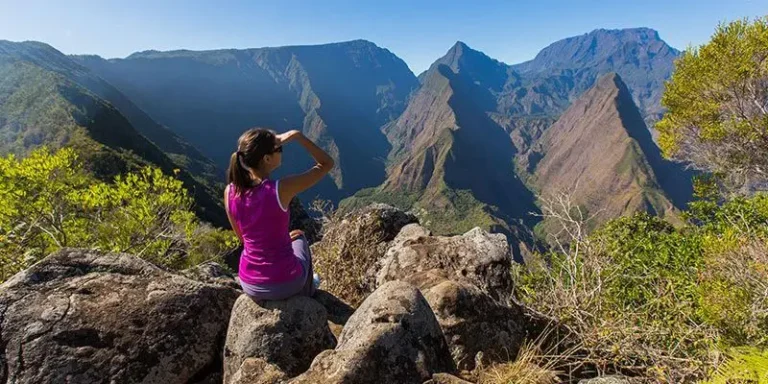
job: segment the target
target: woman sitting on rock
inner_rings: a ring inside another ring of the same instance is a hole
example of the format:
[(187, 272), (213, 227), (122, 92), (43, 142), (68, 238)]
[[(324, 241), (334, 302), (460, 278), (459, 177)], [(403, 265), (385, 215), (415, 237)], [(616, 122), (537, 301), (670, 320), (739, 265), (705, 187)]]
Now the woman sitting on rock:
[[(255, 128), (247, 131), (239, 138), (237, 151), (232, 154), (228, 172), (228, 183), (224, 195), (225, 208), (232, 227), (244, 246), (239, 263), (239, 278), (244, 292), (256, 300), (282, 300), (297, 294), (312, 296), (315, 288), (312, 260), (307, 240), (301, 231), (289, 232), (290, 215), (288, 208), (291, 201), (296, 195), (318, 183), (334, 166), (333, 159), (299, 131), (290, 131), (279, 135), (268, 129)], [(308, 151), (317, 164), (304, 173), (275, 180), (270, 179), (270, 174), (281, 165), (283, 146), (295, 140)]]

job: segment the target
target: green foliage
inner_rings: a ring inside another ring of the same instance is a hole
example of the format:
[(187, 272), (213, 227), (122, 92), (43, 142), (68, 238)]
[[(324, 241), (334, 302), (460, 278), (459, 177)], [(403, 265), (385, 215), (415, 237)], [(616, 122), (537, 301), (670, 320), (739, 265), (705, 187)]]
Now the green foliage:
[(426, 196), (422, 193), (412, 193), (385, 191), (378, 188), (372, 188), (361, 190), (353, 196), (342, 201), (339, 207), (340, 212), (348, 212), (375, 203), (382, 203), (413, 212), (419, 219), (422, 224), (438, 235), (451, 235), (464, 233), (475, 227), (501, 232), (509, 233), (509, 225), (499, 218), (501, 214), (497, 209), (477, 200), (469, 190), (455, 190), (444, 185), (436, 196)]
[(678, 228), (662, 219), (643, 213), (610, 221), (584, 240), (572, 243), (566, 253), (554, 252), (544, 255), (523, 269), (518, 269), (518, 294), (523, 301), (543, 312), (553, 315), (577, 331), (593, 363), (609, 371), (628, 371), (651, 376), (662, 381), (681, 382), (703, 377), (717, 362), (715, 349), (743, 346), (768, 346), (768, 194), (758, 194), (750, 198), (739, 197), (719, 204), (705, 183), (697, 188), (699, 199), (685, 215), (688, 223)]
[[(639, 213), (634, 216), (621, 218), (610, 222), (596, 233), (593, 240), (603, 248), (599, 251), (610, 255), (617, 268), (616, 275), (604, 288), (609, 302), (615, 311), (627, 311), (641, 307), (649, 311), (656, 321), (668, 321), (663, 316), (675, 313), (680, 310), (689, 312), (696, 295), (696, 275), (703, 262), (701, 255), (701, 243), (698, 237), (676, 231), (672, 225), (663, 220), (645, 213)], [(665, 292), (675, 292), (671, 296)]]
[(74, 150), (66, 148), (52, 154), (46, 149), (34, 150), (28, 158), (18, 159), (12, 155), (0, 159), (0, 257), (2, 261), (0, 282), (61, 247), (79, 247), (110, 251), (131, 253), (163, 266), (176, 269), (188, 267), (199, 261), (221, 254), (236, 244), (232, 232), (202, 228), (191, 209), (192, 202), (181, 181), (163, 174), (159, 169), (147, 167), (138, 171), (116, 177), (112, 184), (97, 179), (84, 169)]
[(753, 21), (741, 20), (719, 26), (709, 42), (701, 47), (688, 49), (676, 63), (676, 69), (666, 87), (661, 103), (669, 110), (657, 125), (660, 134), (659, 143), (665, 155), (687, 161), (696, 167), (725, 177), (727, 181), (742, 185), (755, 178), (765, 180), (768, 160), (764, 155), (768, 149), (768, 115), (766, 108), (768, 97), (764, 90), (768, 72), (768, 17)]
[(384, 191), (378, 188), (367, 188), (359, 191), (353, 196), (342, 201), (339, 205), (340, 212), (349, 212), (369, 205), (375, 203), (381, 203), (388, 204), (401, 209), (408, 210), (420, 198), (419, 194), (413, 193), (401, 193)]
[(728, 359), (717, 371), (713, 378), (705, 383), (712, 384), (747, 383), (764, 384), (768, 383), (768, 351), (750, 347), (736, 348), (729, 351), (727, 355)]

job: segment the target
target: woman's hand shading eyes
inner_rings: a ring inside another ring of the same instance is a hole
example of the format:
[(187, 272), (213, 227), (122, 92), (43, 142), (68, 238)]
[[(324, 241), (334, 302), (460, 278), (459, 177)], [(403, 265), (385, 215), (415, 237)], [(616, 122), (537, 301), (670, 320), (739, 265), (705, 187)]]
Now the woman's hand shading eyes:
[(275, 137), (275, 147), (278, 148), (297, 138), (302, 133), (297, 130), (291, 130), (284, 133), (278, 134)]

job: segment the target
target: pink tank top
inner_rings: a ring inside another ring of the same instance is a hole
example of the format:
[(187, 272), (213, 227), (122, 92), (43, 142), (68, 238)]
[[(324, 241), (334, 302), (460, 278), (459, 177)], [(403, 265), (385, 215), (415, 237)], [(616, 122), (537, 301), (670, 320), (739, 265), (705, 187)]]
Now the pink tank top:
[(303, 273), (301, 264), (293, 253), (289, 231), (290, 212), (282, 207), (278, 197), (279, 180), (275, 181), (266, 179), (258, 186), (245, 190), (240, 195), (236, 195), (234, 186), (230, 184), (228, 200), (229, 210), (243, 237), (244, 248), (240, 258), (238, 275), (240, 280), (248, 284), (270, 284), (287, 282), (297, 278)]

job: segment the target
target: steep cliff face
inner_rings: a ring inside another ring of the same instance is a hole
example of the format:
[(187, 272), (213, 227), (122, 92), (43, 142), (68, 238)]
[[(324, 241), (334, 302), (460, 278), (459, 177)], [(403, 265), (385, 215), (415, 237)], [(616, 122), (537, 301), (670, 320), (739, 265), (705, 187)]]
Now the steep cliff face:
[[(338, 164), (329, 179), (308, 193), (307, 197), (313, 198), (317, 196), (337, 200), (362, 188), (379, 184), (384, 178), (385, 160), (391, 147), (380, 128), (403, 112), (407, 96), (417, 85), (417, 80), (402, 60), (387, 50), (362, 40), (323, 45), (235, 50), (203, 51), (141, 52), (119, 60), (103, 60), (90, 57), (76, 58), (127, 94), (153, 117), (197, 145), (221, 166), (225, 168), (239, 134), (250, 127), (263, 126), (281, 130), (300, 128), (333, 156)], [(296, 149), (288, 148), (288, 156), (303, 159), (287, 162), (286, 173), (299, 171), (309, 164), (309, 159)]]
[[(648, 29), (600, 30), (554, 43), (529, 62), (510, 66), (458, 42), (419, 77), (421, 84), (398, 119), (383, 128), (392, 146), (386, 181), (377, 189), (364, 191), (348, 204), (353, 205), (376, 198), (403, 205), (434, 210), (459, 210), (467, 218), (467, 212), (480, 210), (502, 222), (535, 225), (536, 199), (530, 189), (545, 193), (573, 187), (575, 180), (600, 181), (580, 200), (590, 200), (589, 208), (606, 205), (605, 218), (640, 210), (664, 213), (676, 206), (681, 207), (690, 197), (690, 175), (662, 160), (644, 121), (656, 119), (663, 82), (671, 73), (672, 63), (678, 52), (663, 42), (655, 31)], [(602, 145), (611, 147), (611, 156), (597, 156)], [(576, 112), (591, 104), (602, 104), (592, 110)], [(611, 194), (601, 195), (594, 192), (608, 187)], [(456, 198), (463, 191), (472, 199)], [(610, 132), (607, 137), (592, 138), (603, 135), (601, 128)], [(624, 83), (618, 76), (626, 76), (630, 82)], [(599, 81), (601, 75), (617, 72)], [(613, 90), (605, 90), (612, 81)]]
[(639, 211), (647, 211), (661, 215), (668, 213), (675, 207), (665, 193), (661, 180), (670, 176), (633, 101), (628, 89), (617, 74), (610, 74), (601, 78), (596, 85), (577, 100), (544, 135), (531, 155), (537, 157), (538, 161), (531, 165), (534, 171), (532, 182), (545, 196), (560, 192), (570, 193), (574, 203), (578, 204), (591, 214), (599, 213), (597, 222)]

